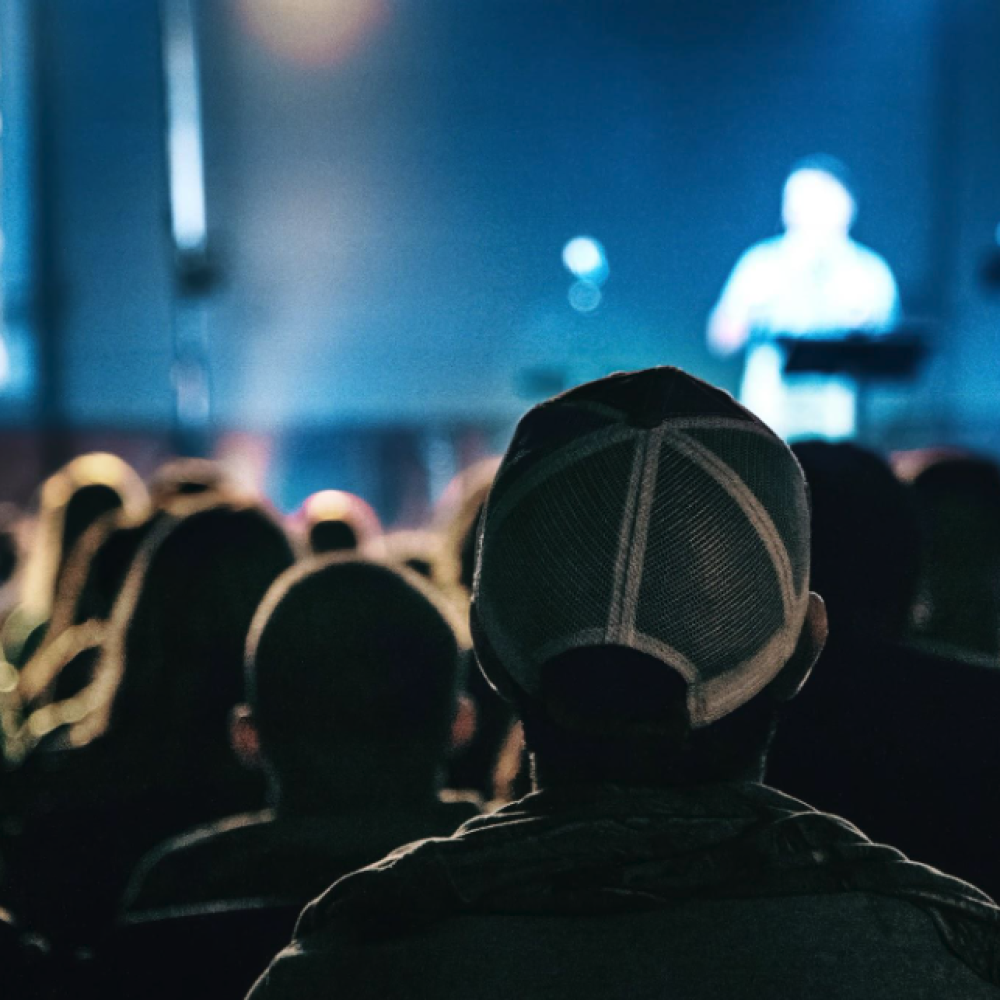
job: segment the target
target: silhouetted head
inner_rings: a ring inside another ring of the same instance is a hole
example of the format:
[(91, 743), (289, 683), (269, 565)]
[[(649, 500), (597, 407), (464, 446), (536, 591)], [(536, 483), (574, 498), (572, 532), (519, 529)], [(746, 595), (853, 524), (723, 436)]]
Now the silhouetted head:
[(120, 508), (130, 516), (141, 516), (147, 508), (148, 499), (144, 486), (130, 466), (116, 456), (106, 453), (91, 453), (77, 457), (48, 479), (42, 486), (38, 519), (24, 585), (24, 603), (32, 612), (42, 618), (47, 617), (73, 548), (91, 525), (103, 515)]
[[(448, 614), (429, 587), (413, 573), (362, 560), (336, 556), (309, 560), (284, 574), (272, 587), (256, 614), (248, 641), (247, 660), (249, 702), (262, 753), (283, 785), (286, 780), (341, 787), (348, 782), (373, 797), (392, 783), (411, 782), (411, 794), (426, 797), (446, 756), (456, 704), (457, 643)], [(362, 769), (361, 774), (338, 774), (338, 768)]]
[(373, 508), (365, 501), (354, 494), (339, 490), (324, 490), (313, 494), (304, 501), (296, 516), (310, 553), (317, 555), (344, 552), (355, 552), (373, 545), (381, 536), (382, 531), (380, 522)]
[(188, 457), (171, 460), (160, 466), (150, 478), (148, 483), (151, 501), (155, 507), (163, 509), (171, 506), (174, 502), (200, 499), (206, 502), (213, 499), (217, 502), (246, 499), (246, 492), (222, 464), (214, 460)]
[(243, 655), (245, 639), (254, 612), (271, 583), (294, 562), (292, 550), (282, 528), (257, 506), (218, 505), (201, 508), (180, 518), (164, 517), (140, 549), (113, 611), (108, 641), (89, 696), (93, 709), (71, 734), (77, 743), (105, 733), (129, 746), (130, 764), (166, 773), (195, 768), (211, 754), (226, 753), (228, 711), (243, 698)]
[(674, 368), (614, 375), (579, 387), (531, 409), (519, 424), (487, 501), (480, 531), (472, 615), (475, 650), (487, 677), (517, 705), (541, 780), (570, 779), (668, 783), (759, 776), (777, 706), (798, 691), (822, 645), (826, 625), (822, 602), (809, 591), (809, 509), (804, 477), (788, 446), (730, 396)]
[(444, 566), (453, 578), (447, 581), (458, 584), (471, 593), (475, 565), (476, 541), (480, 516), (500, 464), (500, 457), (489, 457), (474, 464), (453, 479), (442, 495), (436, 516), (444, 543)]
[(911, 481), (914, 489), (922, 499), (928, 502), (952, 502), (964, 505), (983, 515), (984, 523), (995, 527), (992, 532), (984, 532), (980, 541), (990, 546), (991, 553), (997, 551), (997, 540), (1000, 536), (1000, 526), (997, 526), (996, 516), (1000, 508), (1000, 464), (985, 456), (970, 454), (942, 453), (933, 457), (913, 475)]
[[(79, 688), (78, 679), (83, 675), (74, 651), (68, 659), (60, 650), (73, 650), (81, 639), (90, 648), (98, 649), (103, 641), (103, 628), (124, 585), (128, 572), (144, 541), (166, 514), (162, 512), (131, 520), (120, 509), (104, 515), (87, 530), (74, 548), (61, 577), (45, 635), (38, 648), (21, 670), (19, 687), (26, 703), (45, 702), (59, 698), (59, 692), (70, 688)], [(64, 668), (74, 670), (77, 682), (60, 677)]]
[(69, 614), (68, 625), (81, 624), (86, 621), (108, 619), (133, 563), (143, 543), (165, 515), (158, 513), (144, 518), (131, 520), (123, 516), (112, 514), (103, 518), (91, 528), (81, 541), (67, 569), (67, 585), (66, 597)]
[(75, 491), (66, 506), (64, 515), (62, 544), (64, 552), (69, 553), (87, 529), (102, 515), (121, 508), (123, 504), (123, 499), (117, 490), (105, 484), (97, 483), (80, 487)]
[[(442, 541), (442, 556), (438, 564), (438, 580), (464, 608), (471, 595), (475, 567), (476, 543), (480, 518), (501, 460), (498, 455), (479, 460), (454, 477), (443, 492), (435, 510), (434, 521)], [(494, 796), (494, 768), (511, 728), (513, 718), (511, 705), (498, 696), (475, 665), (473, 655), (463, 651), (463, 685), (475, 708), (476, 723), (473, 737), (449, 762), (449, 787), (474, 790), (488, 799)]]
[[(91, 525), (74, 547), (61, 577), (44, 639), (20, 672), (19, 689), (26, 706), (57, 701), (69, 690), (74, 697), (84, 685), (80, 683), (97, 661), (94, 651), (99, 650), (104, 637), (104, 627), (140, 547), (163, 516), (163, 512), (130, 519), (120, 508), (104, 515)], [(84, 649), (89, 652), (82, 658), (76, 655)], [(71, 676), (62, 677), (64, 670)]]
[(809, 483), (812, 505), (812, 585), (823, 595), (834, 630), (843, 627), (874, 636), (897, 639), (904, 630), (916, 591), (919, 569), (920, 531), (911, 496), (882, 458), (854, 444), (807, 441), (791, 446)]
[(1000, 467), (988, 457), (966, 454), (930, 454), (922, 467), (915, 468), (911, 483), (923, 526), (925, 541), (920, 591), (914, 622), (919, 633), (927, 639), (994, 657), (1000, 653)]

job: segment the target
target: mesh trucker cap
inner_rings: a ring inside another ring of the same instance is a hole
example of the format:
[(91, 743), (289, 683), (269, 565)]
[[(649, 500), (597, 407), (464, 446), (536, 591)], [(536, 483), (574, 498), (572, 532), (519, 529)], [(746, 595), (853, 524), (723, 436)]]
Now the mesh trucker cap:
[(806, 483), (797, 461), (782, 440), (728, 394), (673, 367), (612, 375), (576, 388), (534, 407), (520, 421), (491, 491), (479, 534), (473, 609), (478, 627), (513, 682), (530, 695), (538, 695), (543, 664), (570, 649), (608, 645), (627, 647), (652, 656), (687, 681), (687, 706), (691, 726), (704, 726), (732, 712), (764, 688), (793, 654), (808, 608), (809, 512)]

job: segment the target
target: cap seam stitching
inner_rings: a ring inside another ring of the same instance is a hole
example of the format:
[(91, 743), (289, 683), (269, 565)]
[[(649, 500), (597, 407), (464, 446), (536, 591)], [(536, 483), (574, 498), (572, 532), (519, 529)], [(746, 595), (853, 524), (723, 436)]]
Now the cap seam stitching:
[(786, 619), (792, 612), (796, 603), (797, 594), (790, 559), (783, 540), (769, 514), (745, 481), (728, 465), (698, 441), (681, 432), (669, 431), (669, 436), (683, 453), (698, 465), (716, 481), (744, 512), (757, 532), (767, 551), (777, 576)]
[(611, 597), (606, 628), (606, 641), (612, 643), (622, 637), (622, 620), (624, 609), (624, 599), (632, 558), (632, 541), (639, 506), (633, 499), (641, 486), (648, 445), (648, 441), (644, 435), (639, 440), (632, 462), (624, 504), (624, 510), (614, 568)]

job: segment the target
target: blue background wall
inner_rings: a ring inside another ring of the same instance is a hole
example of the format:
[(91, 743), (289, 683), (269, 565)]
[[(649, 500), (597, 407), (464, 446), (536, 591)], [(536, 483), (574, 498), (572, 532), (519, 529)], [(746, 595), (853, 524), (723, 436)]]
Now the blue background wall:
[[(856, 173), (862, 201), (857, 236), (891, 260), (909, 313), (936, 319), (936, 355), (915, 393), (891, 395), (882, 412), (887, 443), (904, 444), (944, 437), (1000, 446), (994, 402), (1000, 390), (1000, 302), (979, 287), (976, 270), (999, 219), (1000, 12), (993, 0), (779, 0), (757, 5), (709, 0), (671, 3), (616, 0), (432, 0), (390, 3), (390, 16), (352, 56), (330, 66), (306, 66), (276, 55), (244, 29), (235, 0), (200, 3), (210, 224), (224, 280), (209, 308), (217, 419), (222, 425), (286, 429), (339, 423), (433, 423), (458, 418), (503, 424), (526, 404), (517, 391), (526, 368), (562, 368), (571, 379), (656, 362), (681, 364), (732, 389), (739, 365), (710, 358), (702, 341), (706, 314), (740, 250), (777, 230), (779, 191), (787, 166), (802, 154), (824, 149), (845, 159)], [(47, 400), (55, 416), (79, 425), (164, 426), (170, 421), (171, 254), (167, 236), (157, 9), (152, 0), (38, 0), (41, 332), (54, 347)], [(588, 317), (570, 310), (559, 250), (578, 232), (603, 240), (612, 266), (604, 304)]]

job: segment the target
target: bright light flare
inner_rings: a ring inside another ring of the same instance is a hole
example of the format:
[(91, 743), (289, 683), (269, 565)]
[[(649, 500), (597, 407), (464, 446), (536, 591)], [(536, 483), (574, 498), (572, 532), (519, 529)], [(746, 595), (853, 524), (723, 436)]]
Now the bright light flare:
[(389, 6), (387, 0), (239, 0), (239, 11), (245, 26), (267, 49), (291, 61), (310, 66), (326, 66), (340, 62), (357, 50), (388, 18)]
[(609, 269), (604, 248), (597, 240), (586, 236), (579, 236), (569, 241), (562, 250), (562, 258), (564, 265), (571, 274), (578, 279), (599, 286), (607, 279)]
[(594, 311), (600, 306), (602, 299), (602, 293), (598, 285), (590, 281), (580, 280), (574, 283), (569, 290), (568, 299), (572, 308), (581, 313), (589, 313)]

